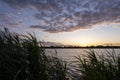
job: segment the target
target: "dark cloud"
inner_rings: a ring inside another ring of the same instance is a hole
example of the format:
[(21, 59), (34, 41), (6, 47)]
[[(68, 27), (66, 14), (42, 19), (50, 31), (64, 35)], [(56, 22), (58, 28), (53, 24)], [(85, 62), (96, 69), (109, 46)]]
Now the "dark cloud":
[(2, 0), (12, 7), (13, 7), (17, 9), (21, 9), (31, 7), (37, 8), (36, 9), (40, 12), (36, 14), (35, 13), (34, 17), (39, 20), (40, 24), (38, 25), (33, 25), (29, 27), (32, 28), (39, 28), (44, 30), (45, 31), (53, 33), (60, 32), (69, 31), (73, 31), (77, 29), (82, 29), (91, 28), (92, 26), (92, 25), (104, 22), (108, 22), (110, 23), (114, 22), (115, 23), (119, 23), (120, 21), (120, 0)]

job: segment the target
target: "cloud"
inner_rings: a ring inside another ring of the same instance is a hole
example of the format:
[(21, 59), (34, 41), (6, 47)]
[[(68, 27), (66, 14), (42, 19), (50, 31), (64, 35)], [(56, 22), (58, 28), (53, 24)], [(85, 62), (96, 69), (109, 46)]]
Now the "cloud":
[(92, 27), (93, 25), (105, 22), (112, 23), (120, 23), (120, 0), (2, 0), (12, 7), (18, 9), (22, 9), (30, 7), (33, 7), (39, 11), (39, 13), (37, 13), (33, 16), (39, 21), (39, 24), (29, 26), (31, 27), (29, 28), (36, 28), (41, 29), (48, 32), (53, 33), (62, 32), (66, 32), (73, 31), (79, 29), (88, 29)]
[(41, 44), (47, 47), (53, 46), (56, 47), (60, 46), (60, 47), (64, 46), (68, 46), (69, 45), (65, 45), (61, 43), (52, 42), (40, 41), (40, 43), (43, 43)]
[(0, 27), (9, 27), (7, 26), (16, 27), (18, 26), (22, 23), (18, 20), (12, 20), (13, 17), (15, 17), (13, 14), (9, 13), (0, 13)]

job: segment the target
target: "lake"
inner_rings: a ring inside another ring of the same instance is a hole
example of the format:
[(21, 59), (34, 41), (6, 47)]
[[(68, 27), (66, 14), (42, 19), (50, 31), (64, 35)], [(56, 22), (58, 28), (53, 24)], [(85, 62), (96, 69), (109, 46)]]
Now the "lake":
[[(59, 58), (60, 58), (68, 62), (68, 63), (74, 61), (78, 60), (74, 57), (79, 55), (80, 56), (84, 56), (88, 53), (85, 51), (90, 51), (90, 49), (46, 49), (46, 53), (49, 54), (54, 54), (55, 52), (56, 51)], [(109, 52), (113, 51), (113, 49), (91, 49), (93, 50), (98, 54), (100, 55), (103, 54), (101, 53), (106, 54), (106, 51), (111, 51)], [(120, 53), (120, 49), (114, 49), (114, 51), (118, 54)]]
[[(90, 49), (77, 49), (79, 48), (75, 49), (76, 48), (72, 49), (71, 48), (69, 49), (46, 49), (46, 53), (49, 55), (51, 55), (52, 53), (52, 55), (57, 52), (57, 56), (61, 59), (65, 61), (66, 61), (68, 66), (67, 66), (69, 70), (68, 69), (68, 74), (66, 74), (70, 77), (71, 76), (76, 80), (81, 80), (79, 76), (78, 75), (79, 73), (76, 69), (79, 67), (75, 64), (78, 64), (76, 63), (77, 59), (76, 60), (75, 56), (79, 56), (83, 57), (87, 55), (87, 51), (90, 51)], [(102, 53), (105, 57), (107, 52), (107, 51), (112, 52), (114, 51), (112, 50), (114, 50), (116, 54), (120, 54), (120, 49), (91, 49), (95, 51), (97, 55), (102, 55)]]

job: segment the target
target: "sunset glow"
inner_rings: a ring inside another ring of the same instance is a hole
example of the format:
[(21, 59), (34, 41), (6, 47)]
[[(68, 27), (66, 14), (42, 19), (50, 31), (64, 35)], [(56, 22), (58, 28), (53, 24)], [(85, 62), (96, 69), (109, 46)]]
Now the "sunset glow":
[(75, 46), (85, 46), (110, 45), (120, 46), (120, 35), (119, 37), (120, 31), (120, 4), (119, 6), (120, 0), (9, 0), (0, 0), (0, 28), (1, 30), (5, 27), (9, 28), (11, 32), (14, 32), (27, 35), (28, 32), (33, 33), (34, 32), (39, 40), (51, 46), (55, 46), (62, 45), (66, 46), (70, 45)]

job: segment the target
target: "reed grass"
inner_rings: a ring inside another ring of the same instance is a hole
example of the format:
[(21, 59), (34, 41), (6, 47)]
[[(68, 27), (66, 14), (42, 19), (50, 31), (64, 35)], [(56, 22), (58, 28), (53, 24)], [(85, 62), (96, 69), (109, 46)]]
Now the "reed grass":
[(41, 44), (37, 40), (35, 36), (30, 34), (27, 36), (22, 35), (22, 36), (19, 35), (14, 33), (10, 33), (8, 29), (5, 28), (4, 31), (0, 31), (0, 80), (66, 80), (66, 71), (67, 73), (66, 66), (66, 62), (63, 61), (56, 56), (47, 56), (45, 53), (45, 49), (43, 49)]
[(79, 56), (78, 58), (78, 56), (76, 57), (78, 60), (78, 64), (79, 68), (76, 70), (78, 70), (80, 74), (79, 74), (82, 79), (83, 80), (120, 80), (120, 55), (117, 53), (116, 53), (114, 49), (112, 51), (106, 50), (106, 52), (104, 53), (100, 53), (103, 55), (98, 55), (98, 52), (96, 52), (93, 50), (88, 51), (87, 54), (88, 52), (87, 56), (83, 57), (85, 58)]

